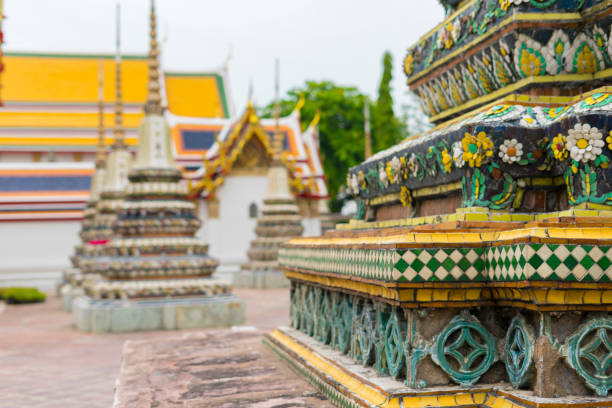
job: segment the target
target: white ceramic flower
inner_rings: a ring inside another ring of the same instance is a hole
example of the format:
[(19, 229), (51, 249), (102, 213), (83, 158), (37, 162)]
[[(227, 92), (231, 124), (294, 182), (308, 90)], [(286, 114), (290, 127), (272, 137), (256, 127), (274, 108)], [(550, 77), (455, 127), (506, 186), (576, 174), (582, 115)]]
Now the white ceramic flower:
[(578, 124), (575, 125), (574, 129), (570, 129), (567, 138), (567, 147), (573, 160), (578, 161), (586, 162), (594, 160), (602, 153), (602, 148), (605, 144), (602, 138), (602, 132), (595, 127), (592, 127), (588, 124)]
[(509, 140), (505, 140), (503, 144), (499, 147), (499, 156), (505, 163), (509, 163), (511, 164), (517, 162), (521, 159), (523, 152), (523, 145), (515, 139), (511, 139)]
[(386, 166), (382, 165), (380, 166), (379, 167), (379, 179), (385, 187), (388, 187), (389, 183), (385, 169), (385, 167)]
[(453, 152), (453, 160), (457, 168), (461, 168), (465, 165), (465, 161), (463, 158), (463, 150), (462, 145), (460, 141), (458, 141), (453, 144), (452, 150)]
[(413, 153), (410, 157), (407, 164), (412, 177), (416, 177), (418, 176), (419, 168), (419, 164), (417, 160), (416, 155)]
[(401, 163), (398, 157), (396, 155), (390, 162), (390, 166), (391, 174), (393, 178), (392, 183), (396, 183), (399, 181), (399, 177), (401, 169)]
[(523, 3), (528, 3), (531, 1), (529, 0), (510, 0), (510, 4), (511, 3), (515, 5), (519, 5)]
[(459, 39), (461, 35), (461, 22), (459, 18), (456, 18), (454, 22), (453, 22), (451, 34), (453, 41), (456, 43)]

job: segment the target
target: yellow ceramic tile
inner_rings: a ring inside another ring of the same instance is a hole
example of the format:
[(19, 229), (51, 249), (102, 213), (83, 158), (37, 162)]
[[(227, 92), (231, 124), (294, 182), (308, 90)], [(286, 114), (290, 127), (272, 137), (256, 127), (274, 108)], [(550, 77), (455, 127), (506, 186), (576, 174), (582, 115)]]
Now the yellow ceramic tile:
[(568, 304), (579, 304), (583, 303), (584, 293), (584, 291), (577, 291), (571, 290), (566, 292), (565, 299), (565, 303)]
[(508, 222), (512, 220), (512, 215), (508, 213), (506, 214), (492, 214), (491, 219), (494, 221), (499, 221)]
[(533, 214), (518, 213), (516, 214), (511, 214), (511, 220), (514, 221), (520, 221), (525, 222), (534, 220), (534, 218), (535, 218)]
[(584, 295), (584, 298), (583, 303), (588, 304), (601, 304), (601, 295), (602, 295), (600, 291), (586, 291)]
[(469, 221), (488, 221), (489, 219), (489, 214), (483, 213), (467, 213), (466, 216), (466, 220)]
[(471, 404), (474, 402), (471, 395), (469, 394), (463, 394), (461, 395), (455, 395), (455, 404), (458, 405), (466, 405)]
[(405, 397), (403, 398), (402, 399), (402, 406), (405, 408), (421, 408), (422, 406), (419, 397)]
[(605, 304), (612, 304), (612, 290), (604, 290), (602, 294), (602, 303)]
[(478, 300), (480, 297), (481, 290), (479, 289), (468, 289), (466, 292), (466, 300)]
[(448, 301), (449, 297), (449, 294), (450, 290), (446, 289), (435, 289), (433, 293), (433, 301)]
[(440, 395), (442, 396), (438, 396), (438, 403), (440, 407), (451, 407), (455, 406), (456, 402), (455, 397), (451, 395)]
[(565, 299), (564, 292), (555, 290), (550, 290), (548, 293), (547, 298), (547, 302), (551, 304), (564, 304)]
[(490, 403), (487, 403), (488, 407), (493, 408), (512, 408), (512, 403), (508, 401), (501, 397), (497, 397), (494, 402)]
[(433, 292), (433, 290), (429, 289), (418, 289), (417, 292), (417, 301), (420, 302), (430, 302), (432, 298)]
[(536, 302), (540, 304), (544, 304), (546, 301), (546, 292), (548, 291), (541, 289), (534, 289), (533, 292), (535, 296)]
[(487, 398), (487, 393), (481, 392), (483, 393), (473, 393), (471, 396), (474, 403), (479, 404), (483, 404)]
[(422, 407), (437, 407), (439, 406), (438, 397), (436, 396), (422, 396), (424, 397), (420, 397), (421, 408)]

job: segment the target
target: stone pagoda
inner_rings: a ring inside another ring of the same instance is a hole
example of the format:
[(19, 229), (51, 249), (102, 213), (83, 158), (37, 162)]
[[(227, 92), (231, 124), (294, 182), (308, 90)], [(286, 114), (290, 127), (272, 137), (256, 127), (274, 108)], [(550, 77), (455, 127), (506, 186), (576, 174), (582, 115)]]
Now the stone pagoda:
[[(129, 182), (117, 196), (117, 210), (113, 213), (112, 238), (104, 247), (105, 256), (94, 260), (88, 272), (99, 275), (102, 279), (86, 281), (84, 285), (87, 298), (79, 299), (74, 307), (75, 323), (79, 329), (87, 331), (119, 331), (239, 325), (244, 319), (244, 306), (240, 300), (232, 296), (230, 285), (210, 278), (218, 263), (207, 255), (208, 245), (196, 238), (195, 234), (200, 225), (194, 203), (188, 200), (187, 183), (182, 180), (182, 172), (172, 156), (170, 130), (162, 111), (159, 76), (159, 54), (156, 36), (155, 7), (152, 1), (148, 97), (144, 108), (146, 116), (140, 126), (139, 141), (136, 158), (128, 173)], [(109, 157), (107, 171), (112, 174), (112, 151)]]
[(289, 283), (278, 267), (277, 257), (280, 245), (294, 237), (301, 235), (304, 229), (294, 195), (290, 192), (288, 171), (286, 166), (282, 161), (283, 135), (279, 130), (280, 106), (278, 96), (279, 89), (278, 82), (278, 60), (277, 63), (277, 72), (275, 117), (276, 123), (272, 144), (273, 154), (272, 161), (267, 176), (267, 192), (255, 231), (257, 237), (251, 242), (251, 246), (247, 253), (249, 261), (241, 266), (241, 270), (234, 275), (234, 285), (238, 287), (269, 288), (288, 287)]
[(356, 219), (320, 237), (296, 238), (281, 247), (278, 262), (291, 282), (290, 327), (280, 327), (266, 338), (266, 343), (340, 407), (612, 407), (612, 233), (612, 86), (612, 2), (599, 0), (445, 0), (446, 19), (409, 49), (403, 65), (409, 85), (436, 127), (375, 155), (348, 171), (348, 184), (359, 208)]
[[(100, 117), (97, 165), (98, 160), (103, 161), (104, 169), (104, 177), (98, 180), (92, 179), (92, 188), (102, 180), (98, 199), (95, 206), (85, 212), (85, 218), (83, 223), (81, 237), (83, 241), (78, 267), (82, 275), (80, 279), (85, 279), (94, 273), (94, 266), (100, 258), (106, 255), (106, 245), (114, 236), (113, 226), (117, 219), (118, 211), (123, 201), (128, 183), (128, 171), (131, 167), (132, 157), (125, 142), (125, 132), (123, 126), (123, 112), (121, 72), (122, 68), (122, 60), (120, 48), (120, 22), (119, 7), (117, 7), (117, 22), (115, 66), (116, 71), (114, 117), (114, 140), (109, 153), (103, 155), (99, 152), (103, 145), (104, 130), (103, 126), (102, 111), (100, 111)], [(102, 101), (99, 109), (103, 107)]]

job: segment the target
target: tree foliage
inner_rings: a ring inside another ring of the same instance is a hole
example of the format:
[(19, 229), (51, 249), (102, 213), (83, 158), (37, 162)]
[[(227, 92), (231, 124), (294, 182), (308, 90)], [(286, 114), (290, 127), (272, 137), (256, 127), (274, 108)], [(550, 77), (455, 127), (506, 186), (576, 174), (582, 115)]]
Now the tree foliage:
[[(364, 105), (365, 97), (357, 88), (339, 86), (329, 81), (306, 81), (304, 85), (292, 89), (280, 101), (281, 117), (291, 113), (302, 95), (306, 101), (301, 111), (301, 119), (303, 130), (311, 123), (317, 111), (320, 112), (319, 130), (320, 152), (327, 181), (332, 211), (338, 211), (342, 203), (336, 198), (345, 182), (348, 169), (360, 163), (365, 159), (364, 118)], [(372, 148), (374, 152), (387, 148), (399, 142), (405, 136), (405, 128), (402, 121), (395, 116), (394, 111), (391, 85), (392, 75), (392, 55), (386, 52), (383, 59), (383, 72), (378, 93), (378, 98), (371, 110)], [(261, 110), (261, 117), (274, 117), (274, 100)]]
[(392, 77), (392, 57), (389, 52), (385, 52), (383, 59), (383, 71), (378, 91), (378, 98), (373, 110), (372, 121), (372, 139), (373, 153), (385, 149), (398, 143), (405, 137), (405, 129), (402, 123), (396, 116), (394, 112), (394, 104), (391, 85)]
[[(355, 87), (344, 87), (338, 86), (328, 81), (319, 82), (307, 81), (303, 87), (298, 87), (289, 91), (286, 97), (280, 101), (281, 115), (285, 116), (292, 112), (301, 96), (305, 98), (306, 102), (301, 110), (302, 127), (306, 128), (312, 121), (317, 111), (320, 112), (319, 131), (320, 151), (331, 201), (332, 210), (337, 210), (341, 204), (336, 201), (337, 192), (344, 183), (348, 168), (361, 162), (364, 158), (364, 118), (363, 113), (364, 97)], [(274, 117), (274, 101), (262, 109), (262, 117)]]

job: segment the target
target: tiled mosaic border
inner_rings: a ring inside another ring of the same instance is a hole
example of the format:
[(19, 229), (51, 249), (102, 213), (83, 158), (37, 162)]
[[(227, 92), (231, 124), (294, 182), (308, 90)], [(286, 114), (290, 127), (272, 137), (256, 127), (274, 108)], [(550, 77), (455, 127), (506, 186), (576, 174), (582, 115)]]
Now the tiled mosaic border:
[(330, 248), (314, 248), (298, 247), (282, 248), (279, 253), (280, 266), (291, 269), (343, 275), (389, 282), (481, 282), (486, 281), (501, 282), (529, 280), (534, 281), (551, 281), (612, 283), (612, 246), (594, 245), (521, 243), (503, 246), (464, 248), (420, 248), (398, 249)]

